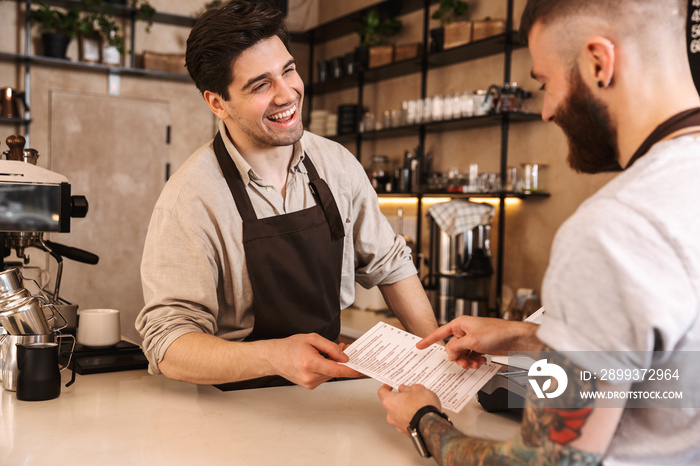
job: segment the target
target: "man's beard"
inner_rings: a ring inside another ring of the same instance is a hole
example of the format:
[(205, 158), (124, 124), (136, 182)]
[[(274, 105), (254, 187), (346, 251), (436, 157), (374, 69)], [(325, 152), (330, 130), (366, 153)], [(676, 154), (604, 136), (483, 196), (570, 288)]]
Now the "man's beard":
[(555, 113), (554, 122), (561, 127), (568, 139), (569, 153), (567, 159), (570, 166), (577, 172), (590, 173), (596, 173), (621, 170), (619, 162), (619, 153), (616, 130), (613, 128), (609, 112), (605, 105), (593, 95), (591, 91), (584, 83), (578, 69), (574, 68), (570, 74), (570, 91), (568, 96)]

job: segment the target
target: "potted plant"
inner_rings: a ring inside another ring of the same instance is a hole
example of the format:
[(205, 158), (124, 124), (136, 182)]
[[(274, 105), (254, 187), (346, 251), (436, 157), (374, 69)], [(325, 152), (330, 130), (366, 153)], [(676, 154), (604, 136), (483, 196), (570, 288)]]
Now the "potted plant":
[(434, 51), (455, 47), (469, 43), (472, 37), (472, 23), (468, 21), (469, 5), (465, 1), (459, 0), (440, 0), (438, 8), (431, 17), (440, 21), (441, 27), (430, 31), (432, 37), (435, 45), (433, 47)]
[(371, 68), (391, 63), (393, 58), (393, 46), (389, 44), (389, 39), (399, 33), (402, 27), (402, 23), (394, 17), (382, 17), (377, 9), (373, 9), (363, 16), (357, 31), (360, 36), (360, 46), (357, 51), (357, 56), (358, 60), (363, 66)]
[(125, 53), (125, 40), (121, 29), (111, 17), (104, 15), (100, 15), (97, 20), (100, 31), (103, 39), (102, 46), (102, 63), (113, 65), (121, 65), (121, 58)]
[(84, 62), (97, 63), (101, 62), (102, 36), (98, 22), (101, 14), (93, 10), (85, 10), (78, 24), (79, 60)]
[(75, 36), (79, 20), (80, 12), (78, 8), (70, 8), (66, 11), (56, 9), (43, 2), (37, 2), (38, 8), (30, 10), (30, 16), (31, 20), (38, 24), (39, 28), (42, 33), (41, 37), (44, 48), (44, 56), (66, 59), (66, 51), (71, 39)]
[[(121, 58), (126, 52), (125, 41), (123, 31), (114, 18), (113, 5), (121, 4), (126, 5), (128, 1), (108, 0), (82, 0), (83, 10), (83, 16), (78, 26), (80, 60), (91, 62), (100, 62), (112, 65), (121, 65)], [(150, 31), (156, 11), (147, 0), (129, 0), (129, 7), (133, 9), (133, 13), (136, 19), (147, 21), (146, 32)]]
[(490, 17), (487, 17), (482, 20), (475, 20), (473, 24), (473, 41), (484, 39), (496, 35), (502, 34), (506, 32), (506, 23), (504, 19), (494, 19)]
[(155, 9), (148, 0), (131, 0), (130, 5), (135, 11), (136, 19), (147, 22), (146, 31), (149, 34), (153, 24), (153, 20), (156, 13)]

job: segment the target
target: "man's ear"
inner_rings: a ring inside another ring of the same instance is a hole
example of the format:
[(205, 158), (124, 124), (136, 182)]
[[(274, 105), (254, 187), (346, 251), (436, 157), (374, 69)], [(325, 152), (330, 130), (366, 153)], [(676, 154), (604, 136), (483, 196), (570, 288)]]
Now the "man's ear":
[(224, 108), (223, 103), (225, 101), (222, 96), (216, 93), (209, 91), (205, 91), (203, 96), (212, 112), (219, 118), (223, 120), (227, 119), (229, 115), (226, 109)]
[(579, 61), (580, 69), (585, 81), (593, 81), (596, 86), (602, 88), (606, 88), (612, 85), (616, 58), (614, 44), (610, 39), (602, 36), (594, 36), (587, 40)]
[(594, 36), (587, 40), (579, 62), (584, 80), (588, 80), (593, 81), (595, 85), (601, 88), (606, 88), (612, 85), (615, 72), (615, 45), (611, 40), (606, 37), (600, 36)]

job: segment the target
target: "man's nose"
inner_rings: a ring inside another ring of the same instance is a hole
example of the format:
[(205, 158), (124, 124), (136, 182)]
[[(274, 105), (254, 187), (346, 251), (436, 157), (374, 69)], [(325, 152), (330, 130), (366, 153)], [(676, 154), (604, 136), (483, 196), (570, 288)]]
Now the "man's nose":
[(551, 104), (550, 100), (545, 96), (543, 103), (542, 110), (542, 120), (546, 122), (550, 122), (554, 121), (555, 111), (555, 107)]
[(280, 80), (276, 86), (275, 103), (278, 104), (283, 104), (292, 102), (297, 100), (297, 92), (291, 84), (285, 80)]

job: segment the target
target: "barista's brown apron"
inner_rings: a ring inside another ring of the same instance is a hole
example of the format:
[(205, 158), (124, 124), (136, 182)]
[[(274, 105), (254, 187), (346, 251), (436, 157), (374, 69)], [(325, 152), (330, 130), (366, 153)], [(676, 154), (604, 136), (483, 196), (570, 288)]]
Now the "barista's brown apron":
[[(316, 202), (314, 207), (287, 214), (258, 219), (256, 215), (242, 179), (222, 140), (219, 132), (214, 141), (215, 153), (243, 222), (243, 245), (253, 293), (252, 309), (255, 317), (253, 331), (244, 341), (285, 338), (295, 334), (314, 332), (332, 341), (337, 341), (340, 329), (340, 290), (343, 249), (344, 225), (333, 196), (325, 181), (320, 178), (308, 154), (303, 161), (308, 173), (310, 187)], [(244, 389), (292, 384), (280, 376), (269, 376), (244, 381), (218, 385), (221, 390)]]
[(647, 153), (652, 146), (666, 137), (682, 129), (696, 126), (700, 127), (700, 108), (695, 108), (678, 113), (671, 117), (659, 125), (655, 129), (644, 141), (633, 155), (625, 168), (629, 168), (634, 162)]

